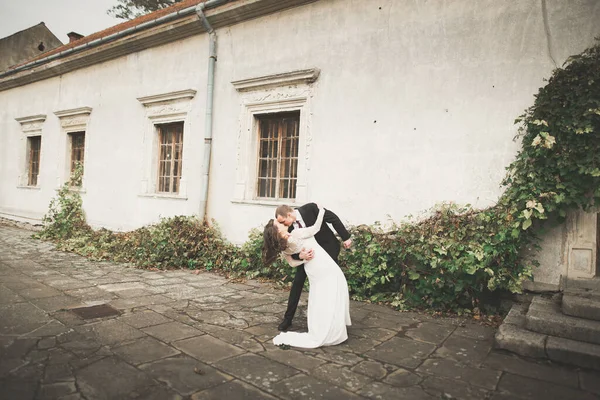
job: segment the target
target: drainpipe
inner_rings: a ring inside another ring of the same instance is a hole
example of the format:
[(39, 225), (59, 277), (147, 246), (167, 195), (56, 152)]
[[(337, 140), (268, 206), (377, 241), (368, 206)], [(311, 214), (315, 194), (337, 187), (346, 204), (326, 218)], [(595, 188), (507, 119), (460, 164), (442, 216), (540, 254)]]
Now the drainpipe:
[(209, 50), (208, 65), (207, 88), (204, 141), (204, 152), (201, 183), (202, 188), (199, 215), (200, 221), (205, 221), (208, 203), (210, 166), (212, 143), (213, 114), (214, 92), (214, 82), (215, 66), (217, 58), (217, 48), (216, 50), (217, 40), (216, 33), (210, 24), (204, 13), (205, 9), (219, 6), (231, 0), (211, 0), (198, 4), (196, 8), (196, 12), (209, 36)]

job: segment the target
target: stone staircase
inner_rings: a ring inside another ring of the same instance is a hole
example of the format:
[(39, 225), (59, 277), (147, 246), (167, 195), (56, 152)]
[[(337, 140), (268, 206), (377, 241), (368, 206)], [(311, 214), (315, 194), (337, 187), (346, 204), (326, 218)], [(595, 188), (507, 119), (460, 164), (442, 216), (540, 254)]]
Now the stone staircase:
[(564, 292), (551, 297), (538, 296), (534, 297), (530, 304), (514, 304), (497, 333), (495, 339), (496, 348), (504, 349), (525, 356), (548, 359), (553, 361), (565, 363), (587, 368), (600, 370), (600, 279), (582, 280), (570, 280), (563, 281)]

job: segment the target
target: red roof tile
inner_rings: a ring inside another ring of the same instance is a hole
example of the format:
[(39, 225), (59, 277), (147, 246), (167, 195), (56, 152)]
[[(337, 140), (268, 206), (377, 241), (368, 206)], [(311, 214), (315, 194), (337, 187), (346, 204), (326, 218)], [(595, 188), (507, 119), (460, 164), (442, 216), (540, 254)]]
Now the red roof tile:
[(134, 27), (142, 23), (156, 19), (168, 14), (193, 6), (203, 2), (203, 0), (183, 0), (173, 5), (165, 8), (116, 25), (101, 31), (91, 34), (82, 38), (59, 47), (28, 60), (26, 62), (15, 65), (9, 69), (13, 69), (31, 62), (59, 53), (68, 49), (117, 33), (129, 28)]

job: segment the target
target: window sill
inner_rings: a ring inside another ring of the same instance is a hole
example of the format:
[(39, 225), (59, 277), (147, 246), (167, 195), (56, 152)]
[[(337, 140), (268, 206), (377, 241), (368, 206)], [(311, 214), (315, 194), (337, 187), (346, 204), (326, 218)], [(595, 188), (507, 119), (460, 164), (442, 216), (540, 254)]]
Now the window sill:
[(168, 194), (152, 193), (148, 193), (146, 194), (138, 194), (138, 197), (148, 198), (161, 199), (182, 200), (186, 201), (188, 200), (187, 196), (185, 196), (174, 194)]
[(34, 186), (22, 185), (18, 185), (17, 188), (20, 189), (36, 190), (40, 190), (42, 188), (39, 186)]
[(269, 200), (264, 199), (256, 200), (234, 199), (230, 203), (239, 204), (255, 205), (262, 206), (268, 206), (272, 207), (282, 205), (293, 205), (297, 204), (295, 199), (291, 199)]

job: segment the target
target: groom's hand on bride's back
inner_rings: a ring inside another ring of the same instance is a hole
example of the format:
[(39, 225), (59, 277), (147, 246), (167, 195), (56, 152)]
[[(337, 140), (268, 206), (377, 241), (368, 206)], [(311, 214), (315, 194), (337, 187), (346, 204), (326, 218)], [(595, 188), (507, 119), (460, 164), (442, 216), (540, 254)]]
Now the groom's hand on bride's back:
[(300, 252), (299, 254), (299, 258), (303, 260), (308, 261), (312, 260), (314, 257), (314, 250), (312, 249), (308, 249), (308, 250), (303, 248)]

